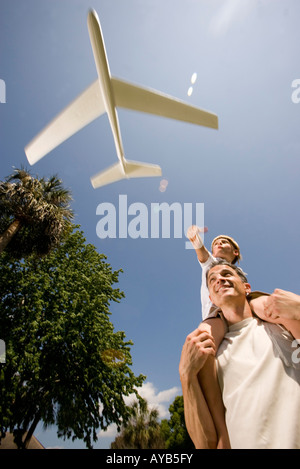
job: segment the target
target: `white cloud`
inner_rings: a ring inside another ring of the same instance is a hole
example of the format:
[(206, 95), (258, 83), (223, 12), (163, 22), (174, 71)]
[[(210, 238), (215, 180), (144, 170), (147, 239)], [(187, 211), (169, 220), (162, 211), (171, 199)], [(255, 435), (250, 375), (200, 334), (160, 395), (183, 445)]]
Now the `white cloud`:
[[(159, 418), (167, 418), (169, 414), (168, 409), (169, 406), (176, 396), (180, 391), (179, 387), (174, 387), (157, 393), (156, 395), (157, 390), (151, 382), (147, 382), (142, 385), (142, 387), (138, 389), (138, 393), (147, 401), (149, 408), (156, 408), (159, 412)], [(135, 399), (135, 395), (132, 395), (125, 398), (125, 403), (130, 404)]]
[[(140, 396), (144, 398), (147, 402), (150, 409), (156, 408), (158, 410), (160, 419), (167, 418), (169, 417), (169, 413), (168, 409), (170, 405), (173, 401), (176, 395), (180, 395), (181, 389), (177, 387), (174, 387), (167, 390), (161, 391), (157, 393), (157, 390), (151, 382), (146, 382), (141, 387), (137, 389)], [(106, 431), (101, 430), (98, 435), (98, 437), (115, 437), (117, 433), (117, 428), (115, 424), (111, 424)], [(129, 405), (136, 400), (135, 394), (124, 397), (125, 403)]]
[(117, 425), (115, 424), (110, 424), (106, 431), (102, 430), (100, 430), (100, 431), (97, 436), (98, 436), (98, 438), (102, 437), (107, 438), (115, 438), (118, 432), (117, 429)]

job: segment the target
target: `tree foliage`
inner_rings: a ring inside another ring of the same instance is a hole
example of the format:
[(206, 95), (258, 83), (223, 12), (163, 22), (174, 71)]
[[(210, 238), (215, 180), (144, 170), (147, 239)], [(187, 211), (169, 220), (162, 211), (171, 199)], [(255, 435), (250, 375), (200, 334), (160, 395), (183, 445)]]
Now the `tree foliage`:
[(189, 450), (195, 449), (194, 445), (188, 434), (185, 423), (184, 412), (184, 404), (182, 396), (177, 396), (174, 401), (169, 408), (170, 416), (169, 420), (164, 419), (161, 423), (161, 428), (162, 434), (166, 442), (166, 448), (176, 450)]
[(44, 257), (29, 256), (23, 260), (12, 259), (5, 252), (0, 255), (0, 336), (6, 345), (6, 363), (0, 365), (0, 430), (14, 431), (21, 435), (27, 430), (31, 436), (37, 423), (41, 420), (45, 425), (56, 424), (60, 437), (84, 440), (89, 449), (96, 440), (98, 430), (107, 428), (109, 424), (116, 423), (118, 427), (129, 417), (130, 412), (122, 397), (136, 392), (146, 377), (134, 375), (131, 369), (130, 341), (126, 341), (124, 331), (115, 332), (109, 317), (110, 302), (119, 302), (124, 295), (114, 284), (118, 282), (119, 271), (114, 272), (105, 260), (105, 256), (98, 253), (93, 245), (86, 244), (82, 232), (77, 229), (71, 230), (64, 243)]
[(135, 401), (131, 406), (131, 419), (123, 425), (121, 429), (121, 432), (111, 444), (111, 449), (161, 449), (165, 448), (164, 440), (161, 434), (160, 425), (158, 418), (159, 417), (157, 409), (149, 409), (148, 406), (147, 401), (144, 400), (140, 401)]
[(40, 255), (47, 254), (50, 250), (58, 245), (69, 226), (73, 216), (72, 210), (70, 208), (71, 195), (69, 191), (63, 188), (61, 180), (54, 176), (48, 179), (32, 177), (29, 172), (23, 169), (16, 169), (4, 182), (0, 182), (0, 252), (7, 251), (15, 257), (20, 258), (33, 253)]

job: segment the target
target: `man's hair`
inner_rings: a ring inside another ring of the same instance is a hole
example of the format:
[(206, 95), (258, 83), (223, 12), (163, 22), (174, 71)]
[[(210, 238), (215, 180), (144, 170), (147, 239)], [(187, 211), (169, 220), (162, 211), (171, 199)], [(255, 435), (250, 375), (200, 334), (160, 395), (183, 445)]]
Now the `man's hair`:
[(213, 261), (206, 273), (206, 282), (207, 284), (208, 275), (209, 271), (214, 267), (220, 265), (225, 265), (235, 270), (240, 277), (242, 279), (243, 283), (248, 283), (248, 281), (246, 275), (241, 268), (233, 264), (232, 264), (225, 260), (221, 259), (219, 260)]

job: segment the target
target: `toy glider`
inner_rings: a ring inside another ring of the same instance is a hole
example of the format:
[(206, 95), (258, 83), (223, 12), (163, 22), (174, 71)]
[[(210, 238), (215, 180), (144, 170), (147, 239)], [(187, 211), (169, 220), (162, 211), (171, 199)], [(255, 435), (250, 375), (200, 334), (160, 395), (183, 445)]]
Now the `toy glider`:
[(91, 182), (95, 188), (126, 178), (161, 176), (162, 172), (160, 166), (151, 164), (126, 160), (124, 153), (116, 107), (120, 107), (162, 116), (216, 129), (218, 128), (218, 117), (213, 113), (197, 108), (177, 99), (151, 89), (143, 88), (116, 78), (111, 77), (98, 15), (93, 9), (88, 12), (88, 29), (98, 75), (97, 79), (57, 116), (24, 148), (28, 161), (32, 165), (67, 139), (101, 115), (107, 113), (114, 139), (117, 154), (119, 162), (92, 177)]

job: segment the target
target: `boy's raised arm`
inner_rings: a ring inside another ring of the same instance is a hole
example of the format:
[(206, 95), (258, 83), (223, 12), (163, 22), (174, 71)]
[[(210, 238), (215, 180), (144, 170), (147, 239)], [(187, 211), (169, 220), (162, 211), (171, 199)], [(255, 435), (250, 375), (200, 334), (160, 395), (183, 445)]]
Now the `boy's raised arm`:
[(199, 233), (199, 228), (195, 225), (191, 225), (187, 231), (187, 236), (191, 242), (196, 252), (199, 262), (203, 263), (206, 262), (209, 256), (208, 251), (205, 247), (203, 243), (203, 241)]

